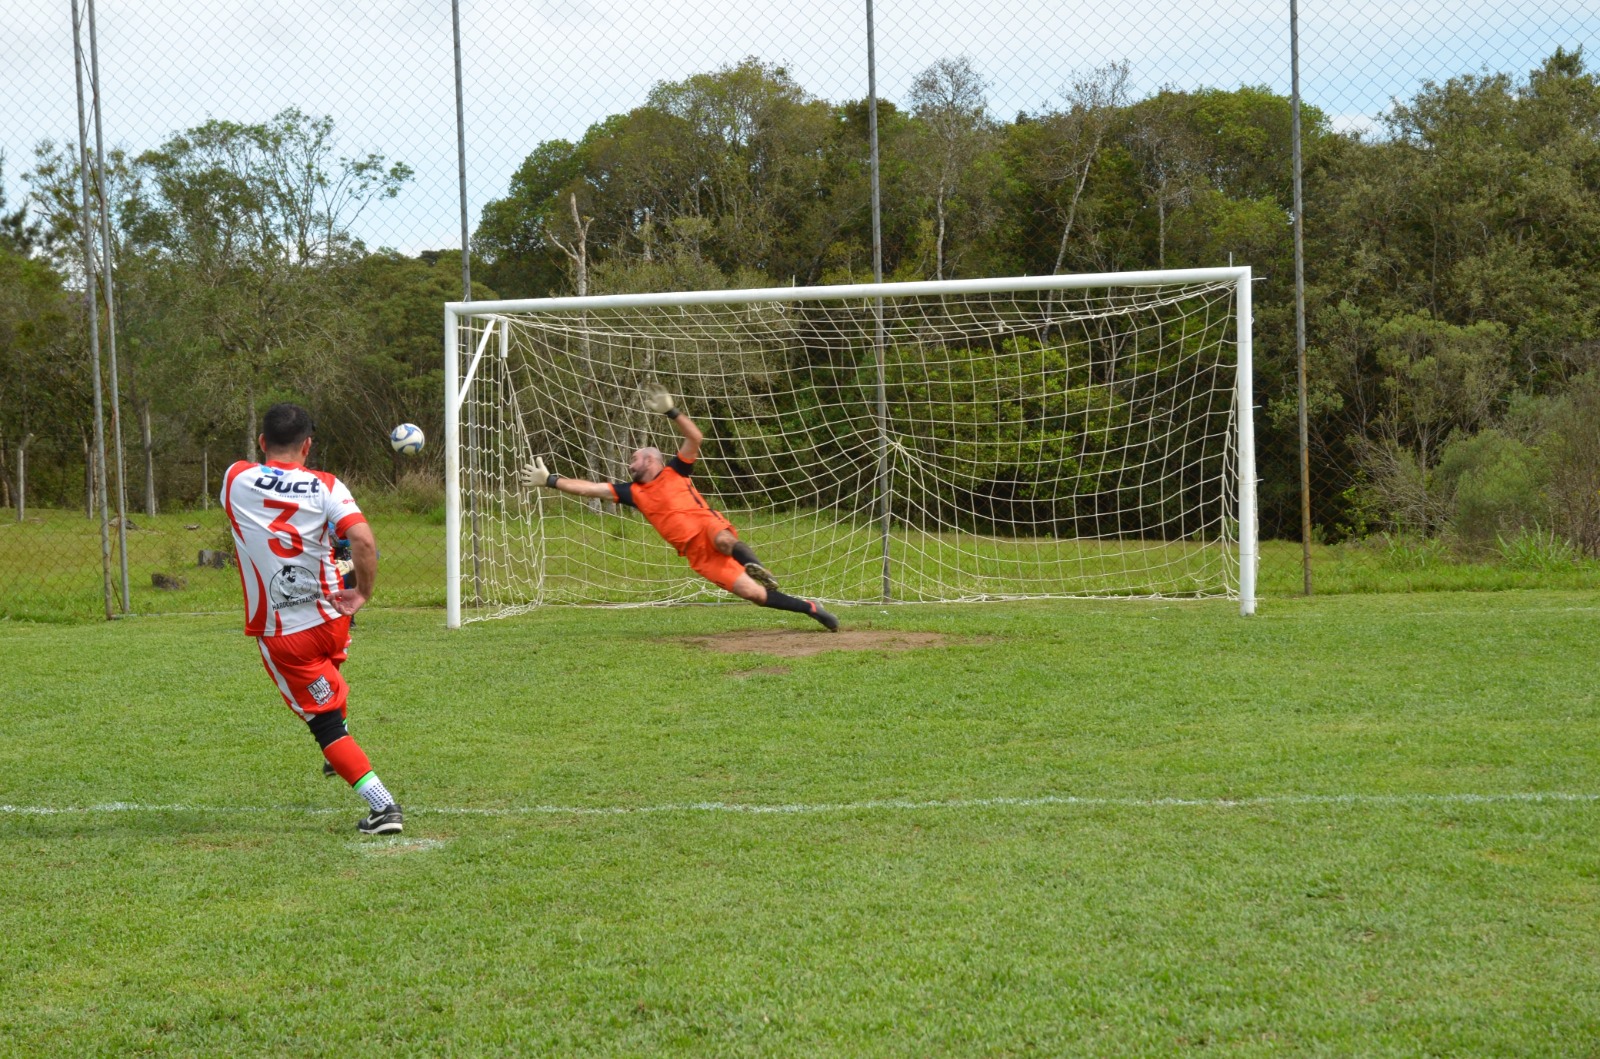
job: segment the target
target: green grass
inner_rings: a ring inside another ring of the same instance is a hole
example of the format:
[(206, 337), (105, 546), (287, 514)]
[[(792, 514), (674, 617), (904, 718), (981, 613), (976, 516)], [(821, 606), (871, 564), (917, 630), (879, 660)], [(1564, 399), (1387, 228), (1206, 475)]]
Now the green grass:
[[(1600, 1040), (1600, 858), (1595, 800), (1459, 800), (1459, 795), (1600, 794), (1600, 716), (1591, 669), (1597, 602), (1589, 591), (1270, 599), (1247, 621), (1227, 603), (1074, 602), (846, 609), (847, 628), (937, 630), (944, 646), (781, 659), (707, 653), (674, 637), (792, 624), (751, 607), (602, 611), (557, 608), (446, 633), (436, 611), (364, 611), (350, 663), (353, 730), (408, 809), (406, 845), (356, 838), (357, 798), (319, 775), (314, 744), (277, 698), (231, 614), (85, 625), (0, 623), (0, 805), (63, 808), (129, 803), (135, 808), (47, 814), (0, 811), (0, 1054), (329, 1055), (368, 1054), (813, 1055), (1584, 1055)], [(815, 809), (755, 814), (691, 808), (699, 802)]]
[[(891, 575), (895, 599), (1071, 594), (1216, 595), (1236, 577), (1219, 547), (1185, 542), (1108, 542), (1045, 539), (985, 540), (968, 535), (900, 532), (893, 537)], [(512, 568), (527, 586), (542, 576), (542, 602), (727, 601), (728, 596), (695, 575), (639, 516), (593, 515), (571, 501), (546, 501), (539, 535), (526, 536), (527, 522), (503, 525), (484, 518), (484, 593), (496, 601), (491, 582), (495, 567)], [(1314, 589), (1319, 593), (1600, 589), (1600, 562), (1569, 560), (1529, 539), (1491, 561), (1459, 562), (1441, 543), (1375, 540), (1313, 549)], [(22, 523), (0, 519), (0, 617), (38, 621), (87, 621), (104, 615), (98, 523), (77, 513), (43, 509)], [(240, 609), (237, 572), (196, 567), (199, 548), (229, 548), (223, 514), (216, 508), (146, 518), (135, 514), (128, 538), (131, 608), (134, 614), (225, 613)], [(881, 542), (876, 525), (741, 511), (733, 520), (791, 590), (830, 600), (874, 598), (881, 591)], [(381, 549), (378, 606), (444, 606), (443, 514), (388, 509), (381, 494), (368, 507)], [(1301, 549), (1295, 542), (1268, 542), (1262, 544), (1258, 588), (1261, 598), (1286, 598), (1302, 594)], [(174, 592), (153, 587), (153, 573), (182, 577), (186, 587)], [(117, 557), (112, 555), (113, 582), (118, 584)]]

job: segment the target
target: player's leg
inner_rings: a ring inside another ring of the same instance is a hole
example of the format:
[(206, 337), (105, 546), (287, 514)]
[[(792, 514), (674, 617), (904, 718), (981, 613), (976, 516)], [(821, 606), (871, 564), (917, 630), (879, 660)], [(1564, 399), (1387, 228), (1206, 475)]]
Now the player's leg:
[(358, 822), (358, 829), (367, 834), (398, 834), (403, 828), (403, 811), (377, 775), (364, 751), (349, 734), (342, 711), (330, 710), (308, 717), (307, 725), (333, 769), (369, 803), (369, 815)]
[(714, 546), (721, 554), (730, 556), (742, 564), (745, 572), (760, 585), (770, 590), (776, 590), (779, 586), (775, 576), (770, 570), (760, 563), (750, 546), (738, 538), (730, 526), (717, 532), (714, 539)]
[(259, 642), (264, 665), (289, 706), (306, 721), (323, 752), (326, 762), (366, 800), (372, 812), (356, 825), (367, 834), (393, 834), (402, 830), (402, 810), (375, 772), (366, 754), (349, 734), (344, 721), (349, 688), (340, 671), (349, 643), (347, 624), (341, 620), (282, 637), (262, 637)]
[(788, 595), (775, 589), (767, 589), (748, 574), (742, 573), (726, 588), (733, 593), (757, 605), (806, 615), (820, 623), (830, 632), (838, 632), (839, 624), (838, 619), (815, 602)]
[(762, 585), (734, 556), (723, 550), (724, 532), (730, 528), (723, 519), (723, 525), (710, 527), (685, 545), (683, 553), (694, 569), (709, 581), (756, 605), (808, 615), (830, 631), (838, 631), (838, 619), (815, 603), (785, 594), (773, 586)]

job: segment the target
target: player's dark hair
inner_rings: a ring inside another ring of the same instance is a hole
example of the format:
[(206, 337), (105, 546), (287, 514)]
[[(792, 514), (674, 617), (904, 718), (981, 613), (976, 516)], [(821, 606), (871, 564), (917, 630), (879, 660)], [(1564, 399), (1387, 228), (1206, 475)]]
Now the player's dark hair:
[(296, 404), (285, 402), (272, 405), (263, 416), (262, 432), (267, 448), (278, 450), (297, 447), (301, 442), (314, 434), (314, 425), (309, 411)]

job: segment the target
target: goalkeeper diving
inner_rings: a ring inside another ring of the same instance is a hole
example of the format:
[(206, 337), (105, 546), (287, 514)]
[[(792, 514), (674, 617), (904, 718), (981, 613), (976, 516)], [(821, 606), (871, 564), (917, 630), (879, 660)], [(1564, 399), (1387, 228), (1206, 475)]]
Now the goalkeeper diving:
[(754, 604), (810, 616), (832, 633), (838, 631), (839, 620), (816, 603), (782, 593), (773, 574), (763, 566), (726, 517), (709, 506), (690, 479), (705, 436), (690, 417), (676, 408), (672, 396), (663, 390), (648, 394), (645, 404), (650, 411), (666, 415), (683, 441), (670, 460), (655, 446), (636, 449), (629, 461), (630, 482), (594, 482), (553, 473), (538, 456), (519, 474), (524, 487), (546, 487), (576, 496), (615, 502), (636, 508), (697, 573), (724, 589)]

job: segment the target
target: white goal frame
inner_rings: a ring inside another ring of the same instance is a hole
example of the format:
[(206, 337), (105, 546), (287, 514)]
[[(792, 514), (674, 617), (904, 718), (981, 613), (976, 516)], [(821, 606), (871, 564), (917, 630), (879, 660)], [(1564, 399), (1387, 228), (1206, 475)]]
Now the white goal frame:
[(1254, 614), (1259, 553), (1256, 495), (1256, 468), (1253, 421), (1251, 270), (1248, 265), (1198, 269), (892, 283), (631, 294), (446, 303), (444, 307), (444, 442), (445, 447), (447, 627), (459, 628), (462, 623), (462, 561), (461, 412), (467, 390), (493, 337), (497, 339), (495, 355), (505, 356), (509, 338), (507, 326), (486, 327), (463, 373), (457, 334), (464, 320), (514, 312), (721, 305), (754, 302), (838, 301), (862, 299), (1081, 289), (1099, 287), (1140, 287), (1185, 284), (1233, 284), (1235, 295), (1236, 371), (1234, 392), (1237, 483), (1239, 602), (1241, 616)]

